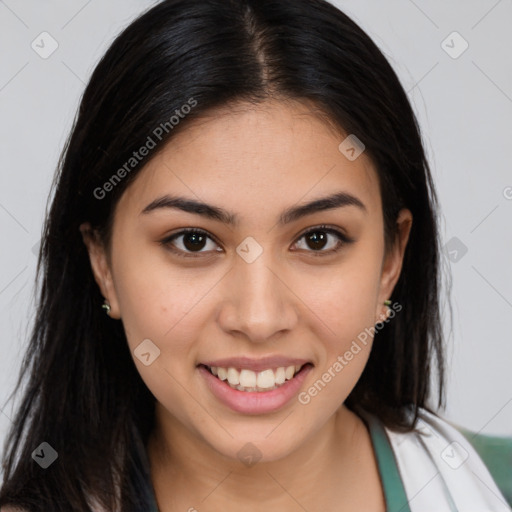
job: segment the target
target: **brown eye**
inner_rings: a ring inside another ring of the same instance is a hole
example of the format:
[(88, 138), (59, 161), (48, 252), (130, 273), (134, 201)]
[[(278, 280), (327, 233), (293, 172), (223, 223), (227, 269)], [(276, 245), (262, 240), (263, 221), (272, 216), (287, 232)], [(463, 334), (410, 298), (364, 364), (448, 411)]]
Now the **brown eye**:
[[(311, 252), (316, 256), (331, 254), (336, 252), (347, 244), (352, 243), (354, 240), (350, 238), (340, 231), (336, 229), (325, 226), (318, 226), (318, 227), (311, 229), (302, 235), (299, 239), (300, 240), (304, 239), (306, 246), (306, 251)], [(325, 246), (329, 249), (324, 250)]]
[[(174, 253), (182, 257), (198, 257), (212, 252), (222, 252), (222, 249), (214, 249), (219, 246), (212, 237), (204, 230), (197, 228), (187, 228), (162, 240), (161, 244), (167, 247)], [(333, 254), (339, 250), (344, 246), (353, 242), (354, 240), (338, 230), (327, 226), (319, 226), (304, 233), (298, 240), (304, 239), (306, 246), (304, 250), (311, 253), (315, 256), (320, 256)], [(210, 240), (210, 248), (207, 247)], [(297, 241), (295, 245), (300, 244)]]
[(221, 252), (214, 249), (217, 244), (213, 240), (205, 231), (197, 228), (191, 228), (189, 229), (185, 229), (165, 239), (161, 243), (169, 248), (173, 252), (180, 256), (189, 257), (195, 257), (195, 253), (200, 254), (211, 252), (211, 248), (210, 250), (203, 251), (204, 248), (208, 246), (208, 240), (211, 240), (214, 252)]
[(201, 250), (205, 245), (206, 237), (199, 233), (187, 233), (183, 235), (183, 244), (187, 250), (193, 251), (197, 250)]
[(328, 235), (324, 232), (320, 231), (315, 231), (309, 233), (306, 237), (306, 241), (312, 249), (318, 250), (324, 248), (327, 243), (328, 239)]

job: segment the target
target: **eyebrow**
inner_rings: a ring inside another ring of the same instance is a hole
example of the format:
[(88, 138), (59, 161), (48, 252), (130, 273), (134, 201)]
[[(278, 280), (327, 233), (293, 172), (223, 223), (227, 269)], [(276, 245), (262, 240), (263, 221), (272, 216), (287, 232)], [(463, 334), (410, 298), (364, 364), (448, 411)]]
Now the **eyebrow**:
[[(146, 206), (141, 212), (141, 214), (147, 214), (156, 210), (163, 209), (176, 209), (201, 216), (233, 226), (238, 225), (239, 219), (237, 215), (220, 207), (197, 201), (193, 199), (178, 196), (165, 195), (156, 199)], [(295, 221), (303, 217), (322, 211), (330, 210), (342, 207), (355, 206), (365, 213), (369, 213), (368, 212), (363, 202), (355, 196), (346, 192), (339, 192), (328, 196), (316, 199), (305, 204), (291, 207), (282, 212), (278, 220), (278, 225), (285, 225)]]

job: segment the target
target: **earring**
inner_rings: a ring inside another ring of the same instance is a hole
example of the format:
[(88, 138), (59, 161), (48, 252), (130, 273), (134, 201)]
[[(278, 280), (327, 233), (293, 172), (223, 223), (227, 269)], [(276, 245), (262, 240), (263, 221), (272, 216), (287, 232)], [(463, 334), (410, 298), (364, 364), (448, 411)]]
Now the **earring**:
[(111, 309), (110, 305), (106, 299), (104, 302), (104, 304), (102, 304), (102, 308), (105, 309), (106, 313), (106, 314), (110, 316), (110, 313)]
[(383, 304), (386, 306), (386, 314), (385, 312), (386, 319), (387, 319), (391, 312), (391, 310), (389, 306), (391, 305), (391, 300), (387, 299), (389, 300), (385, 300)]

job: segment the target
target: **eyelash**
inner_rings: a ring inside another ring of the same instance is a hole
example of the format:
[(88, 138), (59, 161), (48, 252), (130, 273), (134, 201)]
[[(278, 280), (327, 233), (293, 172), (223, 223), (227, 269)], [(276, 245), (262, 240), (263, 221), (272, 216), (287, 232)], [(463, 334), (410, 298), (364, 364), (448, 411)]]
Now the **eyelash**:
[[(339, 230), (327, 225), (319, 225), (304, 232), (298, 237), (294, 245), (302, 238), (312, 233), (320, 231), (334, 235), (338, 237), (340, 242), (336, 248), (326, 251), (316, 251), (310, 250), (305, 252), (311, 252), (314, 257), (321, 257), (331, 255), (336, 253), (346, 245), (353, 243), (355, 240), (349, 237)], [(217, 241), (206, 231), (199, 228), (185, 228), (178, 232), (164, 239), (159, 242), (179, 257), (192, 258), (201, 257), (202, 252), (195, 252), (197, 253), (183, 251), (172, 246), (171, 242), (175, 239), (187, 233), (193, 233), (205, 236), (217, 243)]]

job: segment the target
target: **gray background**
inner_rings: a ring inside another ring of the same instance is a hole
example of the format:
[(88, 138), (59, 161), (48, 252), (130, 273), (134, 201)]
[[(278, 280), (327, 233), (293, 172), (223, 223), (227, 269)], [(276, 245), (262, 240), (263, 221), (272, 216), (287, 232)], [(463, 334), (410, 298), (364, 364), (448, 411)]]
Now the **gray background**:
[[(512, 252), (512, 176), (510, 159), (512, 99), (512, 0), (441, 1), (399, 0), (339, 0), (335, 3), (366, 30), (390, 61), (400, 77), (420, 121), (442, 208), (441, 224), (446, 266), (452, 276), (453, 333), (445, 323), (450, 345), (448, 352), (448, 405), (444, 417), (477, 432), (512, 436), (512, 334), (512, 273), (510, 265)], [(0, 323), (2, 327), (0, 342), (0, 407), (13, 389), (34, 309), (32, 297), (37, 249), (48, 195), (57, 160), (72, 123), (83, 88), (97, 62), (114, 38), (137, 14), (156, 2), (128, 0), (84, 1), (0, 0), (0, 137), (2, 148), (0, 155)], [(33, 41), (48, 50), (51, 41), (40, 33), (47, 32), (57, 41), (58, 49), (45, 60), (31, 47)], [(4, 437), (14, 410), (10, 401), (0, 415), (0, 442)]]

